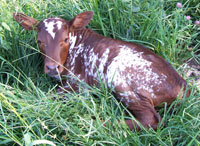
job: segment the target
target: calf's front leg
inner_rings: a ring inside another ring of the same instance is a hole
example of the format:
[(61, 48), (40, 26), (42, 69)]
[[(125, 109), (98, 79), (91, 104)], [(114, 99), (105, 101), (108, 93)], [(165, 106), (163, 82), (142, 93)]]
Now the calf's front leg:
[(57, 93), (60, 94), (64, 93), (65, 92), (78, 92), (79, 91), (79, 87), (78, 84), (70, 81), (71, 82), (65, 81), (65, 83), (63, 87), (58, 87), (56, 90)]

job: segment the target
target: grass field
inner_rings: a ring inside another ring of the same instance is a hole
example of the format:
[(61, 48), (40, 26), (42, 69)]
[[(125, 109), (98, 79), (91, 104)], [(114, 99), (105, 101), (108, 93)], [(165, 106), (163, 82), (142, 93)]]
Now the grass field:
[[(200, 5), (199, 0), (180, 0), (182, 7), (178, 9), (176, 0), (72, 0), (1, 0), (0, 3), (0, 145), (4, 146), (21, 146), (25, 145), (30, 146), (39, 144), (46, 145), (82, 145), (113, 145), (134, 146), (151, 145), (170, 146), (191, 145), (200, 146), (200, 90), (192, 84), (193, 78), (187, 78), (182, 67), (182, 66), (187, 59), (193, 58), (200, 63), (200, 55), (198, 55), (200, 46), (200, 27), (194, 22), (200, 19)], [(97, 32), (113, 38), (139, 43), (145, 45), (170, 62), (177, 71), (189, 82), (192, 93), (190, 97), (182, 100), (178, 100), (174, 102), (175, 108), (162, 108), (158, 110), (163, 119), (160, 127), (155, 131), (151, 129), (144, 129), (138, 132), (133, 132), (129, 130), (125, 124), (120, 124), (116, 121), (130, 118), (135, 119), (131, 114), (124, 115), (125, 108), (122, 104), (117, 102), (111, 92), (102, 85), (100, 89), (94, 87), (90, 87), (83, 83), (80, 83), (80, 93), (66, 93), (63, 95), (57, 95), (55, 90), (60, 84), (43, 73), (43, 64), (39, 49), (36, 43), (36, 33), (23, 30), (12, 18), (13, 12), (22, 12), (38, 20), (54, 16), (71, 19), (77, 14), (90, 9), (94, 12), (94, 16), (88, 27)], [(110, 122), (107, 127), (103, 125)], [(64, 96), (68, 98), (63, 100)]]

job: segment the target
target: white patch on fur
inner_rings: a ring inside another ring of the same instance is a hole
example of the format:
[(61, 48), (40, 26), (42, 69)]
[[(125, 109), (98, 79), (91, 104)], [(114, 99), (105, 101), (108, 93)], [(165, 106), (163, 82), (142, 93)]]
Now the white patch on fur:
[[(105, 83), (105, 79), (106, 81), (107, 79), (104, 73), (102, 72), (104, 72), (104, 68), (105, 68), (108, 57), (109, 52), (109, 48), (107, 48), (103, 54), (101, 55), (103, 56), (99, 56), (99, 54), (94, 52), (94, 48), (87, 47), (85, 50), (84, 59), (84, 61), (85, 71), (87, 75), (92, 77), (96, 80), (99, 80), (100, 77)], [(97, 66), (97, 61), (99, 61), (99, 63)]]
[(89, 55), (87, 56), (86, 57), (87, 52), (84, 57), (85, 58), (85, 62), (86, 72), (89, 76), (91, 76), (95, 78), (97, 77), (97, 71), (96, 73), (97, 68), (96, 63), (98, 59), (98, 54), (95, 54), (94, 52), (94, 48), (87, 48), (91, 50), (87, 50), (89, 51)]
[[(56, 33), (57, 32), (53, 32), (56, 26), (58, 29), (59, 30), (60, 30), (62, 26), (63, 22), (59, 20), (59, 18), (52, 18), (55, 19), (49, 22), (48, 21), (47, 23), (48, 19), (46, 19), (43, 21), (45, 25), (46, 29), (47, 32), (51, 35), (54, 40)], [(54, 20), (56, 19), (56, 21)]]
[(81, 55), (84, 49), (84, 44), (79, 44), (78, 46), (74, 46), (73, 49), (73, 53), (70, 52), (71, 56), (71, 58), (72, 58), (70, 62), (72, 72), (73, 71), (74, 71), (75, 66), (75, 62), (77, 58), (79, 55), (80, 53)]
[(84, 54), (83, 58), (84, 56), (84, 63), (85, 71), (86, 75), (85, 73), (87, 79), (87, 75), (89, 71), (90, 61), (89, 63), (89, 58), (87, 54), (88, 53), (90, 55), (88, 51), (91, 50), (92, 50), (94, 49), (89, 46), (85, 47), (87, 48), (83, 48), (85, 49)]
[[(126, 46), (121, 46), (121, 48), (119, 54), (113, 59), (111, 64), (108, 67), (107, 72), (108, 84), (112, 83), (114, 87), (116, 86), (120, 86), (124, 88), (129, 87), (133, 85), (135, 85), (135, 87), (131, 87), (139, 91), (140, 90), (144, 90), (151, 94), (152, 98), (155, 98), (153, 87), (160, 85), (162, 82), (166, 80), (166, 76), (164, 75), (159, 75), (155, 72), (153, 72), (151, 66), (152, 62), (145, 60), (142, 56), (143, 52), (138, 52)], [(130, 95), (126, 94), (128, 95), (124, 97), (128, 97)], [(133, 94), (135, 93), (130, 93)]]
[(108, 56), (110, 51), (109, 48), (107, 48), (99, 59), (99, 61), (100, 63), (98, 68), (99, 74), (101, 78), (102, 80), (103, 78), (104, 83), (106, 79), (107, 81), (107, 77), (105, 73), (105, 76), (103, 72), (104, 72), (104, 69), (106, 65), (107, 59), (108, 61)]
[(77, 36), (73, 36), (70, 32), (69, 34), (69, 41), (70, 45), (69, 52), (70, 54), (71, 52), (72, 51), (74, 47), (76, 42)]

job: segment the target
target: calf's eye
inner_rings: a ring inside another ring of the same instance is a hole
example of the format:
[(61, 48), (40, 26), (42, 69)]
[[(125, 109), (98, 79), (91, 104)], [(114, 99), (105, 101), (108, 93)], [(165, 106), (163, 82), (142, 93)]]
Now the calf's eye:
[(66, 44), (68, 40), (68, 39), (67, 37), (65, 40)]

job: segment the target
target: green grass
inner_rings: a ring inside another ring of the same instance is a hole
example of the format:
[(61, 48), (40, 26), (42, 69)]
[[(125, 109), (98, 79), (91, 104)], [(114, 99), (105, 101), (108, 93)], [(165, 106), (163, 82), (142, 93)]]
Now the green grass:
[[(130, 131), (125, 124), (119, 124), (118, 119), (122, 122), (128, 118), (135, 118), (130, 114), (125, 115), (126, 108), (120, 103), (116, 101), (114, 97), (106, 87), (102, 84), (101, 89), (93, 87), (88, 87), (85, 83), (80, 83), (80, 93), (65, 93), (65, 95), (57, 95), (55, 91), (56, 87), (59, 86), (57, 82), (43, 74), (43, 64), (38, 46), (36, 44), (36, 33), (23, 30), (12, 18), (13, 12), (22, 12), (36, 19), (41, 20), (48, 17), (55, 16), (70, 19), (80, 12), (88, 10), (94, 11), (94, 17), (88, 27), (106, 36), (127, 41), (140, 43), (147, 46), (161, 56), (167, 60), (185, 77), (181, 67), (186, 59), (193, 58), (200, 62), (200, 57), (198, 53), (200, 46), (200, 41), (199, 37), (200, 27), (194, 25), (194, 21), (200, 19), (200, 4), (198, 0), (180, 0), (183, 4), (183, 8), (176, 8), (177, 1), (171, 0), (166, 1), (160, 0), (106, 0), (102, 1), (94, 0), (16, 0), (1, 0), (0, 3), (0, 145), (33, 145), (37, 144), (50, 145), (124, 145), (167, 145), (181, 145), (196, 146), (200, 145), (200, 90), (191, 84), (192, 94), (189, 98), (182, 100), (178, 100), (174, 102), (175, 108), (163, 108), (158, 110), (163, 119), (164, 126), (160, 126), (158, 130), (146, 129), (136, 132)], [(185, 15), (189, 15), (193, 18), (189, 21), (185, 19)]]

